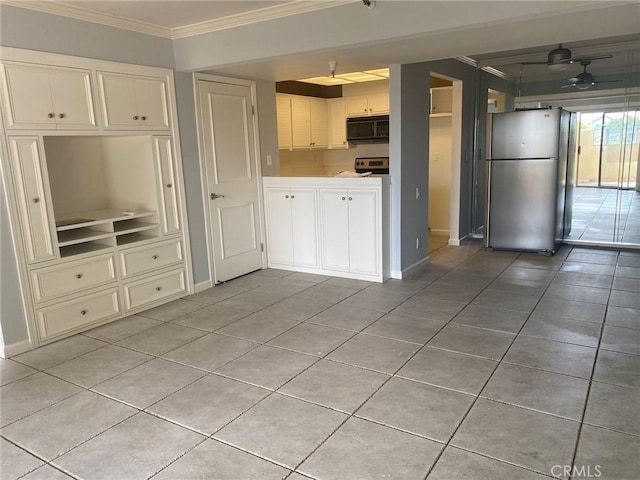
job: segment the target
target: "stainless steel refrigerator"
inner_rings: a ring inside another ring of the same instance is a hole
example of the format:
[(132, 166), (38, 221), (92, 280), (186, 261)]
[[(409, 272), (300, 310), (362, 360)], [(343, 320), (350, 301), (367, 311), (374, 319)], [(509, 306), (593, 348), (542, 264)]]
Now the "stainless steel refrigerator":
[(487, 193), (485, 207), (486, 212), (484, 241), (486, 248), (495, 249), (527, 251), (550, 254), (555, 252), (563, 238), (570, 231), (573, 188), (575, 182), (574, 139), (575, 120), (569, 112), (556, 108), (518, 111), (505, 113), (490, 114), (488, 122), (487, 163)]

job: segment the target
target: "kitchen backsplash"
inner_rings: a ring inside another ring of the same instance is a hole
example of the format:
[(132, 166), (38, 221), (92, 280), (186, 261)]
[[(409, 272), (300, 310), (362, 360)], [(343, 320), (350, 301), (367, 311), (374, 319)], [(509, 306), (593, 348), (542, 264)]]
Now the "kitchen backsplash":
[(389, 156), (389, 148), (388, 144), (363, 144), (347, 149), (315, 150), (297, 150), (293, 151), (283, 150), (279, 150), (280, 166), (280, 176), (302, 176), (335, 175), (338, 171), (350, 170), (354, 170), (354, 158), (359, 157)]

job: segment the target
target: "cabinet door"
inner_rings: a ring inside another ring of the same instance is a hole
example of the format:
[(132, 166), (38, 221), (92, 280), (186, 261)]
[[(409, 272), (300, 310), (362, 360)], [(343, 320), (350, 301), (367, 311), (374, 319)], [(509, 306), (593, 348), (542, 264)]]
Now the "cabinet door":
[(290, 149), (292, 145), (291, 116), (291, 102), (289, 97), (281, 95), (276, 95), (277, 117), (278, 141), (278, 149)]
[(377, 275), (380, 267), (381, 247), (380, 243), (382, 238), (379, 214), (381, 210), (379, 196), (379, 192), (375, 190), (356, 190), (350, 189), (348, 193), (349, 219), (349, 238), (348, 242), (349, 248), (349, 271), (355, 273)]
[(354, 97), (347, 97), (346, 100), (347, 116), (365, 116), (369, 114), (368, 105), (368, 100), (366, 96), (358, 96)]
[(37, 137), (17, 137), (9, 139), (11, 154), (11, 166), (20, 214), (25, 249), (29, 263), (36, 263), (57, 258), (57, 250), (52, 233), (53, 227), (49, 196), (45, 188), (46, 183), (44, 162), (41, 156)]
[(165, 80), (161, 78), (135, 78), (135, 92), (137, 108), (137, 114), (140, 128), (152, 130), (165, 129), (169, 129), (169, 117), (167, 99), (167, 85)]
[(5, 111), (8, 128), (22, 128), (45, 129), (55, 128), (54, 108), (51, 99), (48, 70), (44, 68), (8, 64), (4, 66), (5, 76), (5, 92), (6, 106)]
[(90, 71), (58, 70), (51, 69), (49, 75), (49, 81), (56, 124), (58, 129), (97, 129), (93, 105), (90, 75)]
[(98, 73), (104, 123), (105, 129), (117, 129), (124, 130), (137, 129), (139, 124), (137, 110), (136, 99), (135, 80), (130, 77), (122, 75), (102, 73)]
[(322, 100), (309, 100), (310, 112), (311, 144), (315, 148), (328, 147), (328, 114), (326, 101)]
[(389, 98), (388, 94), (384, 93), (385, 94), (379, 94), (371, 95), (368, 100), (369, 114), (385, 114), (389, 113)]
[(157, 189), (159, 193), (160, 211), (162, 231), (165, 235), (179, 232), (181, 230), (180, 209), (176, 170), (176, 165), (173, 153), (171, 139), (168, 137), (153, 137), (155, 164)]
[(293, 265), (294, 261), (291, 204), (290, 193), (288, 189), (278, 188), (266, 188), (265, 193), (266, 213), (268, 242), (267, 243), (267, 250), (269, 262), (273, 264)]
[(335, 189), (320, 189), (320, 227), (322, 238), (321, 248), (322, 268), (328, 270), (345, 271), (349, 271), (349, 221), (347, 191)]
[(292, 144), (293, 148), (311, 148), (311, 136), (310, 109), (309, 100), (305, 98), (291, 97), (292, 139)]
[(347, 148), (346, 133), (346, 101), (342, 99), (340, 100), (333, 100), (328, 102), (329, 128), (329, 148)]
[(319, 267), (317, 246), (316, 189), (292, 189), (290, 195), (292, 226), (293, 250), (293, 263), (298, 266), (315, 267)]

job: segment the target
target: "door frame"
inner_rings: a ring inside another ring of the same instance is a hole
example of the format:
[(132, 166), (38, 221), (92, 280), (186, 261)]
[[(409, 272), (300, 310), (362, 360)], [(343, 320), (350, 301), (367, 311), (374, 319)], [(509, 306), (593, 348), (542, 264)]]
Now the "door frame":
[[(214, 258), (210, 205), (208, 192), (206, 156), (204, 152), (203, 135), (201, 118), (202, 110), (199, 100), (199, 86), (201, 81), (249, 87), (251, 92), (251, 100), (254, 112), (252, 116), (254, 136), (255, 172), (258, 191), (258, 212), (260, 228), (260, 241), (264, 246), (265, 240), (264, 203), (262, 181), (261, 156), (259, 138), (259, 128), (256, 83), (255, 81), (202, 73), (194, 73), (193, 78), (193, 86), (196, 115), (196, 122), (200, 175), (206, 240), (209, 276), (208, 281), (202, 282), (195, 286), (195, 293), (211, 287), (215, 285)], [(265, 248), (263, 247), (262, 256), (262, 269), (267, 267)]]

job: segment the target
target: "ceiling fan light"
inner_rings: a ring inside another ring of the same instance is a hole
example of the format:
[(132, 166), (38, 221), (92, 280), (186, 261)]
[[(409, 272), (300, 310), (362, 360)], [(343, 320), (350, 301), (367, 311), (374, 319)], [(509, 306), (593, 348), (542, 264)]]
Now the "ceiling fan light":
[(569, 63), (551, 63), (546, 65), (549, 70), (556, 71), (563, 71), (568, 69), (569, 67)]

